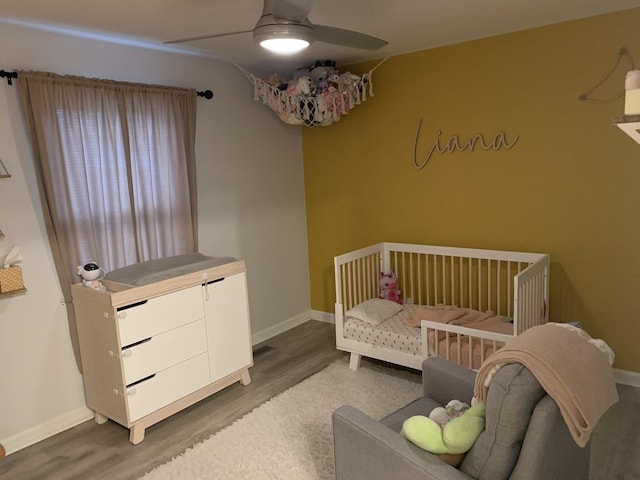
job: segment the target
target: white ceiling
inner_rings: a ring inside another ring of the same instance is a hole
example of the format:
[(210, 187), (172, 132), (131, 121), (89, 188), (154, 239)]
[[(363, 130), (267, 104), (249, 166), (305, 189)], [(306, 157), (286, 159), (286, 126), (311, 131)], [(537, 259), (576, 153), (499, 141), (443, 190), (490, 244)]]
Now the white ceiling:
[(365, 0), (316, 0), (309, 18), (311, 22), (354, 30), (387, 40), (390, 44), (375, 52), (342, 47), (315, 42), (306, 51), (293, 57), (278, 57), (263, 50), (253, 41), (251, 33), (247, 33), (175, 45), (162, 45), (166, 41), (202, 35), (252, 30), (262, 11), (262, 0), (0, 0), (0, 20), (68, 31), (81, 36), (94, 36), (120, 42), (134, 42), (157, 48), (163, 48), (207, 55), (221, 60), (234, 62), (247, 68), (264, 72), (290, 72), (321, 59), (333, 59), (340, 65), (416, 51), (525, 29), (640, 6), (640, 0)]

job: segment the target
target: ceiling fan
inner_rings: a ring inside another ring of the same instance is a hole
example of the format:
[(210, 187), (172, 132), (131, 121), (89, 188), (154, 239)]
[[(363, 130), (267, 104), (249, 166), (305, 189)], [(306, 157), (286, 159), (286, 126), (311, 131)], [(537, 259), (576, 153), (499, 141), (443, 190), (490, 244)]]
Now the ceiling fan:
[(312, 24), (309, 20), (308, 16), (311, 11), (313, 0), (264, 0), (263, 13), (252, 30), (199, 36), (164, 42), (166, 44), (176, 44), (199, 40), (253, 32), (253, 38), (264, 48), (279, 54), (291, 54), (302, 50), (315, 41), (355, 48), (369, 50), (377, 50), (389, 43), (387, 41), (355, 31), (329, 26)]

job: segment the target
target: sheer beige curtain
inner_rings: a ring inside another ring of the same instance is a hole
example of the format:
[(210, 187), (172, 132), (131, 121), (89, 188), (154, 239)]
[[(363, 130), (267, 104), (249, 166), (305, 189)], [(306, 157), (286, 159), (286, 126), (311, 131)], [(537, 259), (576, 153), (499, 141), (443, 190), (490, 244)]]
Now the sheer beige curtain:
[(70, 331), (77, 361), (80, 368), (70, 286), (81, 280), (74, 272), (76, 266), (95, 261), (107, 271), (142, 261), (197, 251), (197, 228), (195, 150), (196, 90), (144, 85), (59, 75), (48, 73), (19, 71), (18, 86), (21, 104), (31, 138), (46, 227), (69, 317)]

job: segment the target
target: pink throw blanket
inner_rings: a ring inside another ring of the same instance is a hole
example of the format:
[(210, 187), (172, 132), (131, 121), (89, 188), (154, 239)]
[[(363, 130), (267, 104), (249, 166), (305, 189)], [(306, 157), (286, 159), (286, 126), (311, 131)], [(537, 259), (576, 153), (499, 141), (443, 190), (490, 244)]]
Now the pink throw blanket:
[[(477, 310), (448, 305), (440, 305), (432, 307), (421, 307), (417, 308), (403, 320), (405, 325), (416, 328), (420, 328), (422, 319), (439, 323), (462, 326), (482, 331), (513, 335), (513, 323), (504, 320), (502, 316), (496, 315), (491, 311), (482, 312)], [(478, 337), (465, 335), (448, 334), (444, 331), (428, 330), (428, 341), (432, 351), (437, 351), (439, 356), (450, 359), (469, 368), (478, 369), (484, 360), (488, 358), (494, 351), (503, 346), (503, 342), (480, 341), (480, 331)]]
[(511, 363), (520, 363), (528, 368), (548, 394), (557, 404), (572, 436), (578, 445), (582, 447), (586, 445), (598, 421), (608, 408), (618, 401), (618, 396), (609, 357), (605, 351), (595, 345), (602, 345), (603, 341), (594, 341), (583, 331), (576, 328), (568, 328), (564, 325), (550, 323), (534, 327), (526, 331), (489, 357), (480, 368), (476, 377), (475, 394), (480, 401), (486, 401), (487, 392), (492, 376), (501, 366)]
[(404, 323), (408, 326), (418, 328), (421, 326), (421, 320), (427, 320), (442, 323), (457, 325), (465, 325), (482, 321), (494, 316), (494, 312), (488, 311), (485, 313), (468, 308), (463, 308), (446, 305), (439, 305), (434, 307), (422, 307), (418, 308), (404, 319)]

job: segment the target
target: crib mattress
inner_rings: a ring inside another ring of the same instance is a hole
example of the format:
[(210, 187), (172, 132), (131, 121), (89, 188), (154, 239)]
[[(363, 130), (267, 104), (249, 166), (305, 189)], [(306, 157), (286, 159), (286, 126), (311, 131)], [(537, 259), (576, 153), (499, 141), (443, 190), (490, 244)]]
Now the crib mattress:
[(415, 355), (422, 355), (421, 333), (419, 328), (410, 327), (404, 324), (404, 319), (419, 307), (415, 305), (405, 305), (399, 312), (388, 319), (379, 324), (375, 325), (350, 317), (345, 318), (343, 333), (346, 339), (348, 339)]
[[(388, 319), (378, 324), (367, 323), (352, 317), (346, 317), (344, 324), (344, 338), (414, 355), (422, 355), (421, 329), (410, 326), (413, 322), (407, 320), (413, 313), (426, 307), (410, 304), (404, 306), (399, 312)], [(462, 325), (482, 331), (513, 335), (513, 324), (498, 316), (494, 316)], [(485, 358), (494, 351), (493, 344), (489, 343), (482, 347), (483, 353), (480, 353), (481, 347), (478, 341), (472, 344), (474, 368), (479, 368), (474, 364), (481, 363), (480, 359)], [(438, 341), (440, 350), (444, 351), (448, 348), (457, 348), (455, 335), (446, 340), (444, 332), (439, 332)], [(464, 358), (468, 357), (469, 339), (463, 339), (459, 354)], [(431, 331), (429, 335), (429, 341), (431, 348), (435, 348), (435, 332)], [(503, 343), (497, 343), (497, 348), (501, 347)]]

